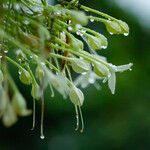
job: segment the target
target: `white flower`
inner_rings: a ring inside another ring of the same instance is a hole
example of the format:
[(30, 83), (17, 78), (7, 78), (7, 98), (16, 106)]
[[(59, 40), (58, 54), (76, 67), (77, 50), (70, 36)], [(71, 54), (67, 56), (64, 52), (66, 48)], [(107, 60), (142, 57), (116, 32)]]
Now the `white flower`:
[(134, 65), (131, 63), (128, 64), (119, 66), (114, 66), (116, 65), (109, 64), (110, 66), (110, 72), (111, 74), (109, 78), (108, 79), (108, 85), (113, 95), (115, 93), (116, 79), (116, 74), (114, 73), (119, 72), (123, 72), (127, 70), (131, 70), (131, 67)]

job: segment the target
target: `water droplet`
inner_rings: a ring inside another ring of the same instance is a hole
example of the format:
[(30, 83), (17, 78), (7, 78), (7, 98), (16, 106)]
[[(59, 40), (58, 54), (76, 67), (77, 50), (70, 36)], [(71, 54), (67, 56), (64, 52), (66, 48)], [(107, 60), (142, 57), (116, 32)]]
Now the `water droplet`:
[(78, 31), (75, 33), (78, 35), (80, 35), (80, 32)]
[(41, 135), (40, 138), (43, 139), (46, 137), (43, 135)]
[(101, 46), (102, 49), (106, 49), (108, 47), (106, 46)]
[(18, 74), (21, 75), (21, 71), (19, 69)]
[(68, 24), (71, 24), (71, 20), (67, 21), (70, 23)]
[(130, 71), (132, 71), (131, 67), (129, 70)]
[(30, 58), (31, 59), (34, 57), (31, 55)]
[(19, 57), (18, 61), (21, 63), (21, 59)]
[(91, 18), (90, 21), (93, 22), (94, 22), (94, 19)]
[(128, 33), (124, 33), (124, 36), (128, 36), (130, 34)]
[(73, 29), (70, 25), (68, 28), (69, 31), (72, 31)]
[(113, 33), (111, 32), (108, 33), (111, 35), (113, 35)]
[(7, 52), (8, 54), (8, 50), (4, 50), (5, 55)]

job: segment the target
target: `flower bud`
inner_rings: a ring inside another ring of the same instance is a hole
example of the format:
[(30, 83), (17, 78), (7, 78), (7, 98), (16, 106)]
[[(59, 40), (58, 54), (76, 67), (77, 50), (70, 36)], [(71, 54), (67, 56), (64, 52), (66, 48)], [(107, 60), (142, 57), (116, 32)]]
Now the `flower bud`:
[(98, 34), (97, 37), (99, 40), (100, 42), (101, 40), (101, 47), (102, 49), (106, 49), (108, 45), (108, 43), (107, 39), (104, 35), (100, 34)]
[(3, 73), (1, 69), (0, 71), (0, 85), (1, 85), (4, 79)]
[(126, 36), (130, 35), (129, 34), (129, 27), (127, 23), (120, 20), (118, 20), (119, 26), (120, 24), (122, 34), (124, 34)]
[(69, 10), (70, 18), (71, 19), (73, 24), (80, 24), (84, 26), (88, 24), (88, 19), (85, 13), (81, 11), (71, 10), (70, 12)]
[(121, 28), (120, 24), (118, 22), (114, 21), (107, 20), (105, 23), (107, 31), (111, 34), (121, 34), (122, 29)]
[(89, 34), (86, 34), (87, 40), (89, 47), (93, 49), (93, 50), (97, 50), (101, 49), (102, 44), (100, 38), (97, 37)]
[(7, 107), (3, 115), (3, 116), (2, 120), (4, 125), (7, 127), (9, 127), (13, 125), (17, 122), (17, 116), (11, 104), (9, 103), (8, 102)]
[(1, 85), (0, 87), (0, 118), (2, 116), (7, 106), (8, 98), (8, 94), (7, 96), (6, 92), (2, 87)]
[(32, 111), (31, 110), (27, 110), (27, 107), (26, 102), (24, 98), (21, 94), (17, 92), (16, 94), (15, 92), (15, 96), (14, 94), (12, 101), (12, 105), (17, 115), (22, 116), (26, 116), (30, 115)]
[(84, 101), (84, 96), (81, 90), (74, 86), (72, 86), (70, 90), (69, 97), (72, 103), (79, 106), (82, 106)]
[(98, 62), (99, 63), (95, 63), (94, 66), (94, 70), (95, 74), (96, 74), (100, 77), (106, 77), (110, 76), (110, 72), (108, 68), (104, 65), (102, 63)]
[(68, 34), (68, 42), (70, 46), (71, 49), (79, 51), (79, 50), (83, 50), (83, 42), (80, 40), (79, 40), (72, 35), (73, 34)]
[(37, 66), (36, 70), (36, 74), (35, 72), (37, 78), (38, 78), (41, 82), (44, 77), (44, 73), (45, 75), (44, 71), (41, 66)]
[(84, 73), (90, 70), (90, 64), (84, 60), (82, 59), (78, 59), (76, 58), (70, 61), (71, 63), (72, 69), (77, 73)]
[(29, 72), (24, 69), (22, 70), (21, 71), (19, 77), (19, 78), (21, 81), (23, 83), (28, 85), (32, 83), (32, 79), (29, 73)]
[(40, 87), (37, 83), (33, 83), (35, 84), (32, 84), (32, 87), (31, 94), (33, 98), (38, 100), (39, 99), (40, 99), (42, 95), (42, 91)]

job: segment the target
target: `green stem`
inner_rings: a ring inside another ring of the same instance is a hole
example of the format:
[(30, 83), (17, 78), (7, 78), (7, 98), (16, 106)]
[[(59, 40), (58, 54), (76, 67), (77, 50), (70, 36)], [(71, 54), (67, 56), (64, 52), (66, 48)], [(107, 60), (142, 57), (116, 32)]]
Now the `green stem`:
[(94, 9), (87, 7), (83, 5), (82, 4), (80, 8), (86, 11), (88, 11), (99, 15), (105, 18), (117, 21), (117, 19), (109, 15)]
[(18, 69), (23, 70), (25, 69), (15, 61), (9, 57), (7, 56), (4, 57), (8, 60), (6, 61), (8, 61), (18, 68)]

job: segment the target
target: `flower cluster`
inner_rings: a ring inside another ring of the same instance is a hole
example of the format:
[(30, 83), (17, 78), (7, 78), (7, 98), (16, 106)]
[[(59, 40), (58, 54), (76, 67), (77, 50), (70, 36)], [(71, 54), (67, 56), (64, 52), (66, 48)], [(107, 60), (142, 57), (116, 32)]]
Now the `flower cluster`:
[[(18, 69), (18, 77), (23, 84), (32, 85), (31, 94), (33, 98), (33, 130), (35, 125), (35, 104), (36, 100), (40, 100), (42, 109), (41, 116), (41, 138), (44, 138), (43, 129), (44, 107), (44, 91), (49, 86), (51, 90), (51, 97), (54, 97), (54, 91), (56, 90), (65, 98), (69, 98), (75, 107), (77, 122), (76, 130), (79, 130), (80, 121), (81, 119), (81, 132), (83, 131), (84, 127), (83, 119), (81, 110), (84, 100), (84, 95), (80, 88), (78, 87), (85, 88), (90, 84), (94, 84), (97, 88), (98, 83), (95, 81), (100, 80), (104, 82), (108, 82), (108, 86), (113, 94), (115, 93), (116, 77), (116, 72), (122, 72), (127, 70), (131, 70), (132, 63), (120, 66), (116, 66), (108, 62), (106, 58), (98, 54), (97, 51), (107, 48), (108, 44), (107, 38), (103, 35), (85, 26), (90, 22), (96, 21), (104, 24), (107, 31), (111, 34), (122, 34), (126, 36), (129, 34), (129, 26), (124, 22), (106, 14), (91, 8), (81, 5), (78, 0), (60, 0), (57, 5), (53, 6), (48, 4), (46, 0), (42, 0), (38, 2), (34, 0), (19, 0), (21, 1), (2, 0), (0, 7), (1, 14), (0, 19), (1, 22), (0, 27), (0, 116), (4, 125), (8, 127), (14, 124), (17, 120), (18, 116), (25, 116), (30, 115), (32, 111), (27, 109), (27, 105), (25, 99), (19, 91), (11, 75), (8, 64), (11, 63)], [(85, 41), (90, 49), (85, 50), (84, 46)], [(75, 73), (77, 74), (77, 79), (71, 76)], [(95, 14), (100, 17), (94, 17)]]

